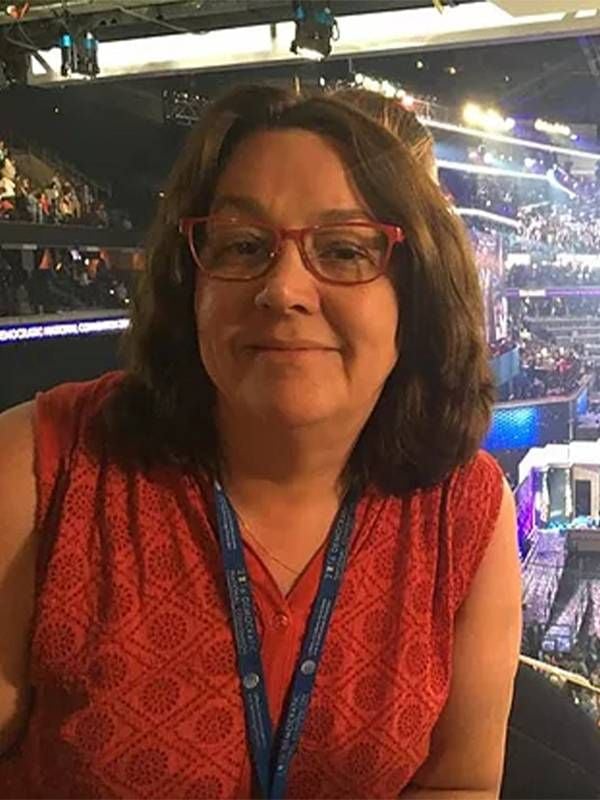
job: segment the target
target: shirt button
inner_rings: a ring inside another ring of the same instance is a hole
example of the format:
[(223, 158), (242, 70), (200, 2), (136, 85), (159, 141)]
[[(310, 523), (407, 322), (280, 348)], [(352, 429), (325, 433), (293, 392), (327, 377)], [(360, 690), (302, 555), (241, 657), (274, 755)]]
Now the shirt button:
[(273, 618), (273, 626), (277, 629), (283, 629), (288, 627), (290, 623), (289, 617), (284, 613), (276, 613)]

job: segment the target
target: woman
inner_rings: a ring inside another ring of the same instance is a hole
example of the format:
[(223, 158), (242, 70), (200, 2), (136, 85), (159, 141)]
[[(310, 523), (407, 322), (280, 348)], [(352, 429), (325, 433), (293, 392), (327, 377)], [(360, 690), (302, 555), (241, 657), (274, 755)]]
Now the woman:
[(6, 755), (0, 762), (0, 784), (5, 796), (68, 797), (497, 797), (504, 743), (520, 636), (520, 592), (514, 509), (499, 467), (477, 448), (489, 422), (492, 399), (476, 270), (465, 233), (411, 142), (347, 98), (303, 96), (256, 86), (232, 92), (209, 108), (176, 166), (154, 229), (145, 283), (134, 315), (128, 371), (85, 384), (61, 386), (6, 414), (0, 427), (2, 550), (2, 713)]

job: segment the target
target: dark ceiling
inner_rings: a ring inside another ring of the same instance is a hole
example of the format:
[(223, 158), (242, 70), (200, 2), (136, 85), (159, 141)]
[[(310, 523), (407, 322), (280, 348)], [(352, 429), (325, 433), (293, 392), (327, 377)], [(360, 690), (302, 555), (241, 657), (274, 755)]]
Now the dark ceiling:
[[(11, 28), (11, 39), (28, 39), (41, 49), (55, 45), (66, 19), (72, 30), (91, 30), (100, 41), (140, 37), (179, 32), (200, 32), (242, 26), (283, 22), (292, 19), (292, 0), (157, 0), (150, 2), (143, 0), (125, 0), (119, 3), (112, 0), (62, 0), (32, 0), (30, 7), (20, 26), (14, 26), (9, 16), (0, 12), (0, 39)], [(335, 16), (396, 10), (431, 6), (434, 0), (331, 0), (330, 5)], [(463, 5), (476, 0), (451, 0), (453, 5)], [(447, 4), (450, 0), (440, 1)]]

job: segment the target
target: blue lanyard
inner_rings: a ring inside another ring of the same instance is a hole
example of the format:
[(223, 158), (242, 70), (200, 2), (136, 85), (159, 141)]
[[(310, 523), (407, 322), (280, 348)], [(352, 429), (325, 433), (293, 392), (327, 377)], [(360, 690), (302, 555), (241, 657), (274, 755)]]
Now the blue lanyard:
[(292, 689), (278, 733), (275, 748), (272, 723), (270, 716), (250, 583), (244, 556), (242, 539), (235, 513), (220, 483), (214, 482), (215, 498), (219, 538), (231, 613), (241, 688), (245, 707), (246, 725), (254, 765), (263, 796), (267, 800), (284, 798), (291, 760), (297, 747), (310, 700), (325, 639), (345, 569), (356, 509), (356, 498), (352, 495), (347, 496), (336, 518), (326, 554), (317, 595), (312, 607), (299, 659), (294, 672)]

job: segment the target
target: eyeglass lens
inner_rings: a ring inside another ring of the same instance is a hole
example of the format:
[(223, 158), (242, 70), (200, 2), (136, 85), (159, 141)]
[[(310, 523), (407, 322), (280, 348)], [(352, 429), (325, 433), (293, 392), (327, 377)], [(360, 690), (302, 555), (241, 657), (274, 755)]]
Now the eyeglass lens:
[[(375, 226), (364, 225), (339, 224), (308, 229), (303, 238), (304, 253), (313, 269), (327, 279), (351, 283), (369, 280), (382, 272), (388, 248), (387, 235)], [(202, 268), (207, 272), (223, 279), (246, 279), (261, 275), (269, 266), (277, 249), (278, 239), (276, 229), (250, 224), (210, 221), (195, 224), (193, 231), (193, 240), (195, 252)]]

